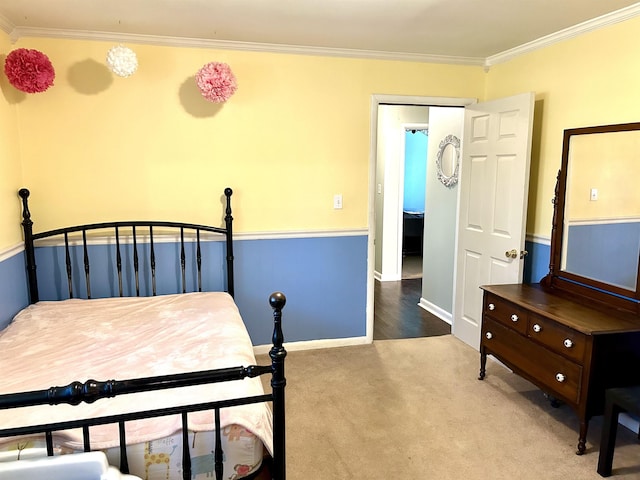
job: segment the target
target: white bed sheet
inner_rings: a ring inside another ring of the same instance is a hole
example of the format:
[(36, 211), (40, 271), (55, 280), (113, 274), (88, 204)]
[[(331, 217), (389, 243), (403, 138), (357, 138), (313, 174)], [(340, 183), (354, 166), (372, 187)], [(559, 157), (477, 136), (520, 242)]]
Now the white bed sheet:
[[(256, 364), (250, 339), (232, 297), (223, 292), (205, 292), (163, 296), (82, 300), (74, 299), (57, 302), (40, 302), (21, 311), (7, 328), (0, 333), (0, 365), (4, 374), (0, 384), (1, 394), (46, 389), (53, 385), (63, 386), (73, 381), (125, 379)], [(0, 425), (5, 428), (86, 418), (193, 403), (264, 394), (260, 378), (247, 378), (243, 380), (154, 392), (136, 393), (98, 401), (92, 404), (29, 407), (0, 411)], [(221, 427), (240, 425), (257, 436), (272, 454), (272, 414), (268, 405), (260, 403), (221, 409)], [(140, 443), (172, 435), (181, 430), (180, 419), (177, 415), (127, 423), (127, 444)], [(91, 446), (96, 449), (106, 449), (118, 444), (117, 425), (91, 427)], [(209, 411), (189, 414), (189, 430), (196, 432), (214, 430), (213, 414)], [(56, 437), (56, 443), (75, 450), (83, 448), (81, 430), (60, 432)]]

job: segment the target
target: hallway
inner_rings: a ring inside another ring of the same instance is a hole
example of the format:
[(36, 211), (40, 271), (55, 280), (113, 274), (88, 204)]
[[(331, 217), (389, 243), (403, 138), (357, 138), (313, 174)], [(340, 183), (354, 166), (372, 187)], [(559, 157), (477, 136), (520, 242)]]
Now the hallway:
[(403, 280), (399, 281), (385, 282), (375, 281), (374, 300), (374, 340), (409, 338), (445, 335), (451, 333), (451, 326), (437, 317), (418, 306), (421, 295), (422, 276), (421, 272), (422, 266), (421, 257), (406, 257), (403, 263)]

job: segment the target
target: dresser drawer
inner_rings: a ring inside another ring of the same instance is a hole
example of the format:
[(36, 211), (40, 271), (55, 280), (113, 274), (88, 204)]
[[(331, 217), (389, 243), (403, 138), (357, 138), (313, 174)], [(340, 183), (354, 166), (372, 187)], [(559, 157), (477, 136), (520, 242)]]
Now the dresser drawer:
[(519, 334), (488, 317), (484, 317), (483, 322), (481, 344), (488, 354), (492, 354), (522, 375), (528, 378), (544, 390), (575, 405), (579, 399), (582, 371), (582, 367), (562, 356), (554, 353), (534, 342), (527, 337)]
[(584, 354), (587, 342), (587, 337), (583, 334), (555, 322), (534, 314), (530, 314), (529, 321), (528, 336), (552, 350), (578, 362), (583, 363)]
[(494, 320), (499, 322), (510, 328), (514, 329), (522, 334), (526, 334), (527, 328), (527, 318), (528, 312), (514, 304), (492, 294), (484, 294), (484, 315), (490, 317)]

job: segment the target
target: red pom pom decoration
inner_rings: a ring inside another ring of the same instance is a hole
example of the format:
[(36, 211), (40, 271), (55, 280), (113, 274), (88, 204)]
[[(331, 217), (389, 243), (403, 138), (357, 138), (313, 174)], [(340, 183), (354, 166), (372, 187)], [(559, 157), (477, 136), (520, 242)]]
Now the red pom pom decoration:
[(218, 62), (211, 62), (202, 67), (196, 74), (196, 83), (201, 93), (207, 100), (217, 103), (221, 103), (226, 101), (234, 94), (237, 89), (237, 82), (235, 77), (230, 68), (227, 64)]
[(12, 51), (8, 54), (5, 60), (4, 71), (10, 83), (17, 89), (27, 93), (38, 93), (46, 90), (53, 85), (53, 81), (55, 77), (55, 71), (48, 57), (38, 50), (21, 48)]

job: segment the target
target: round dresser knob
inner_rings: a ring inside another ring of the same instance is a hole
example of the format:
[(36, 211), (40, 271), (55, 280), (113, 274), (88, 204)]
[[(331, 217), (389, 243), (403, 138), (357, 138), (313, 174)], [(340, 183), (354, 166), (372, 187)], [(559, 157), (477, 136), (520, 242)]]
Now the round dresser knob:
[(492, 311), (495, 310), (495, 305), (493, 303), (489, 303), (488, 305), (488, 309)]
[(542, 329), (542, 327), (538, 324), (534, 324), (532, 328), (534, 332), (539, 333)]
[(565, 381), (566, 378), (564, 374), (560, 373), (557, 373), (555, 377), (557, 381), (561, 383)]
[(568, 339), (565, 339), (563, 343), (566, 348), (572, 348), (574, 344), (573, 344), (572, 340), (567, 338)]
[(490, 340), (490, 338), (491, 340), (493, 336), (491, 332), (486, 332), (485, 337)]
[(511, 319), (513, 322), (517, 322), (519, 320), (518, 315), (514, 314), (511, 315)]

